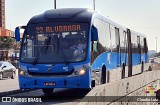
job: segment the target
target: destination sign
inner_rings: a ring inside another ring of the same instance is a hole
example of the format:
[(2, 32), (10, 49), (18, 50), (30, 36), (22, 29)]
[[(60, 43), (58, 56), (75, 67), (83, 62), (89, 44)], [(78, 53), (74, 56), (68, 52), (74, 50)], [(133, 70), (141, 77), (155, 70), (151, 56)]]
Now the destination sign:
[(81, 29), (81, 25), (62, 25), (58, 26), (45, 26), (41, 27), (41, 26), (36, 27), (36, 33), (38, 34), (43, 33), (47, 33), (60, 32), (67, 32), (80, 31)]

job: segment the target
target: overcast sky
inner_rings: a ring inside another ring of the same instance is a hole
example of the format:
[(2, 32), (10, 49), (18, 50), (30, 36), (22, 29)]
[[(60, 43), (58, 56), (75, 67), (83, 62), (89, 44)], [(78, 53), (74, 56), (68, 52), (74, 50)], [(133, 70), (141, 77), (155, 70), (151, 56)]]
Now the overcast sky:
[[(157, 42), (158, 47), (157, 48), (159, 52), (160, 50), (160, 0), (96, 0), (96, 10), (103, 15), (120, 24), (136, 31), (141, 33), (146, 34), (146, 35), (148, 39), (149, 50), (155, 50), (156, 48), (156, 41), (155, 37), (159, 37), (157, 38), (158, 44)], [(9, 29), (14, 30), (15, 27), (21, 25), (26, 25), (30, 18), (35, 15), (42, 13), (47, 10), (55, 8), (54, 7), (54, 0), (6, 0), (6, 28)], [(57, 0), (57, 8), (93, 8), (93, 0)]]

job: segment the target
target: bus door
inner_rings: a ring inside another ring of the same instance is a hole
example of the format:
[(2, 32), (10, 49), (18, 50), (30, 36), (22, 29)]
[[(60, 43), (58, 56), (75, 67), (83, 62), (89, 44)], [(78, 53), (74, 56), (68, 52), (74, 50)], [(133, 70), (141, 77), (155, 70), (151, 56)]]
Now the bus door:
[(120, 57), (121, 67), (128, 65), (127, 64), (127, 53), (126, 55), (127, 49), (127, 36), (126, 31), (120, 29), (119, 31), (120, 33)]
[(148, 48), (146, 38), (144, 38), (144, 48), (145, 58), (145, 62), (148, 62)]
[(137, 40), (138, 48), (138, 59), (139, 57), (138, 61), (140, 65), (141, 63), (141, 47), (140, 38), (141, 37), (137, 36)]
[(140, 46), (141, 52), (140, 51), (141, 55), (141, 62), (140, 60), (141, 64), (143, 62), (144, 64), (145, 60), (145, 56), (144, 53), (145, 55), (144, 46), (144, 37), (140, 37), (140, 41), (141, 47)]
[(117, 67), (120, 67), (121, 65), (121, 59), (120, 46), (120, 34), (119, 29), (115, 27), (115, 35), (116, 41), (116, 45), (117, 59)]

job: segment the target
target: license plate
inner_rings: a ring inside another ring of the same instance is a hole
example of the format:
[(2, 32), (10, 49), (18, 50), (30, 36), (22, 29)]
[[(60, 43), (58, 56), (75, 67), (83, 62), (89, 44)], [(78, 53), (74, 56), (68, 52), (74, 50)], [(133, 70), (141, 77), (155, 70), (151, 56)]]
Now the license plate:
[(55, 86), (57, 84), (54, 82), (44, 82), (44, 86)]

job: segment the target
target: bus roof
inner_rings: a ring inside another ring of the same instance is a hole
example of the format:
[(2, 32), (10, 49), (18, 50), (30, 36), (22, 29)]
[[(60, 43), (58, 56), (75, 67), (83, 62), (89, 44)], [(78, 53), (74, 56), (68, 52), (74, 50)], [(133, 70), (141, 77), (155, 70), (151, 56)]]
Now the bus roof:
[[(122, 26), (102, 15), (91, 9), (83, 8), (62, 8), (60, 9), (56, 9), (48, 10), (41, 14), (35, 16), (31, 18), (29, 22), (27, 23), (29, 24), (33, 24), (47, 22), (60, 21), (64, 21), (62, 22), (67, 21), (65, 22), (70, 21), (70, 22), (72, 21), (79, 22), (77, 21), (82, 22), (89, 22), (90, 24), (92, 17), (96, 16), (97, 18), (97, 16), (101, 18), (105, 21), (113, 25), (118, 28), (120, 28), (124, 30), (128, 29), (127, 28), (127, 27)], [(136, 32), (132, 30), (131, 31), (132, 34), (137, 34), (138, 36), (142, 36), (146, 37), (146, 35)]]
[(63, 20), (70, 21), (75, 21), (86, 22), (90, 22), (91, 20), (91, 18), (93, 14), (95, 11), (90, 9), (82, 8), (65, 8), (61, 9), (55, 9), (49, 10), (43, 13), (44, 14), (37, 15), (31, 18), (29, 22), (29, 24), (32, 23), (46, 22), (57, 21), (65, 21)]
[(144, 38), (148, 37), (144, 34), (137, 32), (133, 30), (131, 30), (131, 33), (141, 37), (146, 37)]

